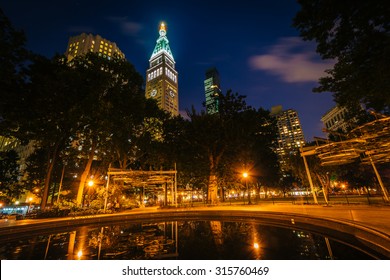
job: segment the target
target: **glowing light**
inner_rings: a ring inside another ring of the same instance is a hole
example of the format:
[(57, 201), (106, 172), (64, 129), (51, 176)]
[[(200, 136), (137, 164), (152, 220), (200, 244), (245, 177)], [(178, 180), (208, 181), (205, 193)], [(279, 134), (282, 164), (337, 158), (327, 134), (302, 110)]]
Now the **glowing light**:
[(80, 259), (81, 258), (83, 254), (82, 250), (79, 250), (77, 254), (78, 258)]
[(94, 183), (91, 179), (89, 182), (88, 180), (88, 186), (91, 187), (95, 184)]
[(259, 243), (255, 242), (254, 243), (253, 245), (254, 249), (259, 249), (260, 247)]
[(247, 178), (248, 177), (248, 173), (244, 172), (243, 175), (244, 178)]
[(163, 21), (160, 25), (160, 30), (166, 31), (166, 28), (164, 23)]

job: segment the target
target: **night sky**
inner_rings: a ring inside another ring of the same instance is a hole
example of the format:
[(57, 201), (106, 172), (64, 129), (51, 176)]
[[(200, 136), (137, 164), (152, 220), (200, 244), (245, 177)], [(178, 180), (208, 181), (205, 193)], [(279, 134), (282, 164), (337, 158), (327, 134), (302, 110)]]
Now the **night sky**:
[(292, 19), (300, 8), (294, 0), (263, 1), (243, 0), (232, 3), (219, 0), (162, 1), (148, 0), (98, 1), (0, 0), (1, 7), (15, 28), (24, 30), (27, 36), (27, 48), (39, 54), (51, 57), (58, 53), (63, 54), (66, 49), (69, 37), (85, 33), (99, 34), (105, 39), (115, 42), (139, 73), (144, 77), (157, 39), (160, 21), (164, 21), (167, 26), (167, 34), (178, 72), (180, 112), (194, 105), (198, 111), (203, 109), (205, 71), (211, 67), (216, 67), (220, 73), (221, 87), (224, 93), (229, 89), (247, 97), (246, 102), (256, 109), (260, 107), (270, 110), (272, 106), (282, 105), (284, 109), (296, 109), (300, 118), (306, 141), (312, 141), (314, 136), (323, 137), (321, 118), (334, 104), (331, 93), (313, 93), (312, 88), (316, 86), (318, 78), (324, 75), (323, 70), (332, 67), (332, 61), (321, 61), (315, 50), (315, 44), (311, 42), (304, 42), (296, 29), (292, 27)]

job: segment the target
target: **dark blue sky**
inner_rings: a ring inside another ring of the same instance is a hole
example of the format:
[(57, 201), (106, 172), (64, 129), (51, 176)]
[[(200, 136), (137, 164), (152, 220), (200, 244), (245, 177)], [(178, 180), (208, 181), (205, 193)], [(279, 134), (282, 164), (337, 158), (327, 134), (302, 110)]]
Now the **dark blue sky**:
[(298, 31), (291, 26), (293, 18), (300, 6), (293, 0), (260, 1), (246, 0), (225, 3), (219, 0), (160, 1), (150, 0), (97, 1), (85, 0), (76, 1), (12, 0), (1, 0), (1, 7), (14, 26), (25, 31), (27, 36), (27, 47), (34, 52), (50, 57), (57, 53), (64, 53), (70, 36), (78, 35), (83, 32), (97, 34), (111, 41), (116, 42), (127, 58), (145, 78), (148, 62), (158, 37), (159, 22), (164, 21), (167, 26), (167, 35), (179, 75), (179, 92), (180, 112), (193, 105), (200, 111), (204, 97), (203, 83), (206, 70), (212, 66), (217, 67), (221, 78), (221, 86), (224, 93), (229, 89), (247, 96), (247, 103), (256, 108), (262, 107), (268, 109), (276, 105), (282, 105), (284, 109), (297, 109), (301, 122), (307, 142), (313, 140), (313, 136), (324, 136), (320, 118), (335, 104), (330, 93), (311, 93), (324, 69), (331, 67), (332, 63), (328, 61), (321, 61), (315, 51), (315, 44), (303, 41), (298, 35)]

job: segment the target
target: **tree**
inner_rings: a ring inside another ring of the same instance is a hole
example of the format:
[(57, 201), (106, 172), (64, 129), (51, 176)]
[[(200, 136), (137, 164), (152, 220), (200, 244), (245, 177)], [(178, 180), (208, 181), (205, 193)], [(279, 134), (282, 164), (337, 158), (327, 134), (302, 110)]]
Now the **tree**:
[(123, 169), (135, 164), (142, 156), (146, 149), (145, 144), (152, 142), (155, 131), (151, 129), (158, 127), (157, 119), (165, 117), (154, 101), (145, 99), (143, 88), (143, 77), (137, 72), (132, 64), (123, 59), (115, 57), (110, 60), (101, 57), (97, 54), (90, 53), (83, 57), (77, 57), (71, 61), (72, 66), (84, 82), (78, 88), (83, 90), (79, 93), (78, 107), (74, 113), (73, 119), (76, 126), (72, 141), (80, 150), (79, 155), (85, 162), (81, 165), (85, 167), (81, 175), (77, 198), (78, 205), (80, 203), (86, 179), (90, 172), (93, 160), (97, 159), (106, 163), (112, 163)]
[(19, 169), (19, 164), (18, 162), (19, 158), (17, 154), (14, 150), (11, 150), (6, 152), (0, 152), (0, 199), (9, 202), (14, 198), (19, 196), (23, 191), (22, 185), (20, 184), (19, 179), (20, 174)]
[[(271, 172), (267, 174), (266, 170), (275, 168), (276, 157), (272, 157), (272, 141), (275, 140), (276, 134), (272, 134), (270, 128), (272, 122), (267, 112), (261, 109), (256, 110), (246, 105), (245, 101), (245, 97), (237, 93), (233, 94), (230, 89), (226, 94), (220, 94), (219, 112), (216, 114), (207, 114), (203, 111), (198, 114), (194, 109), (188, 112), (190, 119), (187, 123), (186, 130), (184, 134), (184, 138), (186, 142), (186, 156), (192, 160), (192, 170), (196, 170), (196, 166), (204, 166), (200, 170), (208, 176), (208, 199), (210, 203), (217, 203), (218, 187), (223, 197), (223, 186), (218, 186), (219, 182), (231, 182), (233, 177), (239, 181), (244, 167), (252, 167), (252, 175), (256, 175), (255, 169), (260, 170), (264, 167), (262, 175), (266, 178)], [(256, 173), (260, 177), (260, 171)], [(275, 160), (273, 163), (271, 159)], [(278, 171), (273, 170), (274, 173)]]
[[(0, 101), (0, 123), (5, 121), (1, 121), (2, 117), (4, 119), (5, 110), (8, 108), (5, 101), (16, 96), (18, 91), (23, 87), (25, 80), (25, 72), (24, 74), (25, 65), (28, 60), (30, 55), (29, 51), (25, 48), (26, 38), (24, 32), (16, 30), (0, 8), (0, 87), (1, 96)], [(5, 131), (1, 133), (4, 136)]]
[(329, 75), (320, 79), (320, 86), (314, 89), (315, 92), (333, 92), (334, 99), (338, 104), (354, 109), (361, 103), (365, 104), (367, 108), (389, 111), (390, 101), (390, 85), (387, 80), (390, 75), (390, 66), (388, 62), (390, 58), (390, 2), (385, 0), (366, 1), (362, 0), (339, 1), (335, 0), (299, 0), (302, 9), (296, 14), (293, 24), (300, 32), (301, 36), (306, 40), (315, 40), (317, 44), (317, 52), (325, 59), (336, 59), (333, 69), (326, 71)]

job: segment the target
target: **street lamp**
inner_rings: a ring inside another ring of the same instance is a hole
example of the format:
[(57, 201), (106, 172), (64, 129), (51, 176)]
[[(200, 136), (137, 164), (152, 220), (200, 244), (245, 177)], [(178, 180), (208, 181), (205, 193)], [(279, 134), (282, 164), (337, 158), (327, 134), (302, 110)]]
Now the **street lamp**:
[(246, 189), (248, 196), (248, 204), (251, 204), (250, 193), (248, 189), (248, 184), (247, 182), (248, 174), (249, 173), (245, 172), (241, 175), (243, 175), (245, 182)]
[(93, 180), (89, 180), (87, 183), (88, 188), (85, 192), (85, 189), (83, 192), (82, 207), (86, 206), (85, 205), (85, 197), (88, 193), (88, 204), (90, 204), (90, 189), (94, 184)]
[(349, 205), (349, 201), (346, 193), (346, 185), (344, 184), (342, 184), (341, 187), (343, 189), (344, 195), (346, 199), (348, 205)]

